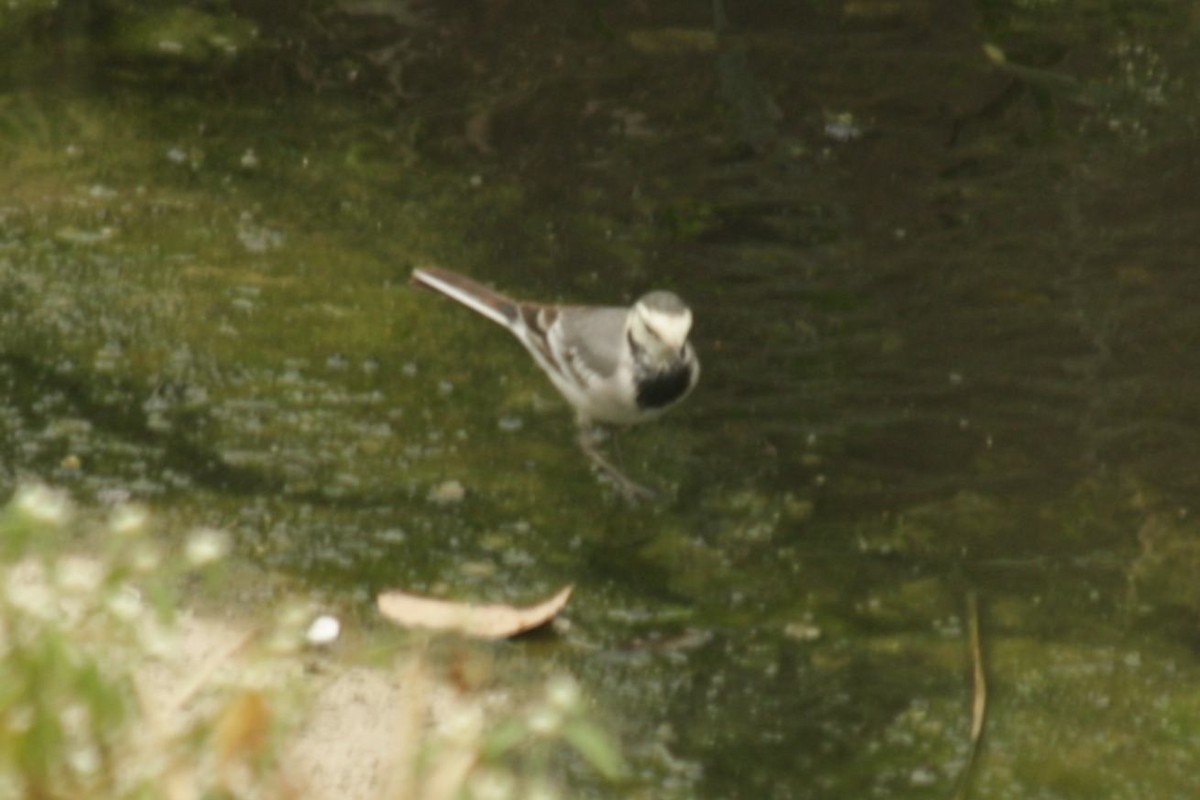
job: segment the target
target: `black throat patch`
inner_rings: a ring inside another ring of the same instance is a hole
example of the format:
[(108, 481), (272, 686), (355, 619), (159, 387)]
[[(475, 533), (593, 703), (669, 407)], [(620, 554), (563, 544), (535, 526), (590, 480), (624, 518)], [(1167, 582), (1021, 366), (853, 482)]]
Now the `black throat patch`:
[(680, 362), (668, 370), (660, 372), (647, 373), (639, 377), (637, 387), (636, 402), (639, 408), (648, 410), (664, 408), (679, 400), (690, 388), (692, 380), (692, 370), (689, 364)]
[(648, 369), (643, 366), (646, 355), (634, 340), (634, 335), (628, 333), (629, 348), (634, 352), (634, 361), (638, 366), (635, 370), (634, 377), (637, 382), (637, 408), (649, 410), (665, 408), (685, 395), (691, 387), (692, 376), (690, 363), (681, 359), (665, 369)]
[(652, 410), (665, 408), (680, 399), (691, 387), (693, 379), (693, 368), (690, 362), (680, 359), (664, 370), (652, 370), (644, 367), (644, 351), (633, 338), (632, 333), (627, 333), (627, 341), (634, 355), (634, 362), (639, 365), (635, 370), (635, 379), (637, 383), (636, 402), (639, 409)]

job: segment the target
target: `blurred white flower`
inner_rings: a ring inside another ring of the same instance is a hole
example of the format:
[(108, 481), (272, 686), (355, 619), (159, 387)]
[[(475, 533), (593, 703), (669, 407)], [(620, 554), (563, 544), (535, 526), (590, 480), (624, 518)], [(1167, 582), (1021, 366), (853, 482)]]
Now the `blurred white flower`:
[(545, 736), (551, 736), (557, 734), (562, 727), (563, 716), (560, 710), (549, 706), (539, 705), (528, 712), (527, 723), (531, 731), (538, 735)]
[(122, 586), (108, 598), (107, 605), (109, 612), (119, 619), (128, 622), (134, 620), (142, 613), (143, 605), (141, 593), (134, 587), (127, 584)]
[(201, 567), (222, 559), (228, 554), (230, 547), (229, 537), (225, 532), (210, 528), (201, 528), (194, 531), (189, 535), (186, 545), (185, 552), (188, 562), (194, 567)]
[(135, 549), (129, 554), (130, 564), (135, 571), (144, 574), (152, 572), (158, 569), (162, 562), (162, 553), (161, 548), (151, 542), (139, 542)]
[(302, 647), (307, 639), (306, 629), (309, 625), (312, 618), (313, 610), (307, 603), (294, 602), (286, 605), (278, 611), (275, 627), (267, 644), (269, 649), (276, 654), (286, 654), (295, 652)]
[(145, 653), (153, 657), (165, 660), (178, 655), (180, 646), (179, 632), (161, 624), (153, 615), (147, 615), (142, 617), (135, 630), (141, 647)]
[(279, 627), (295, 630), (302, 628), (311, 617), (313, 610), (309, 604), (297, 600), (286, 604), (279, 610), (277, 618)]
[(22, 734), (31, 728), (36, 718), (37, 714), (34, 706), (28, 703), (20, 703), (9, 708), (5, 722), (9, 733)]
[(7, 572), (4, 588), (5, 594), (9, 604), (24, 613), (41, 620), (52, 620), (59, 614), (58, 598), (47, 582), (47, 576), (39, 563), (26, 562)]
[(472, 776), (470, 786), (470, 796), (476, 800), (510, 800), (517, 797), (517, 786), (514, 777), (508, 772), (496, 769), (481, 768), (476, 770)]
[(526, 800), (560, 800), (561, 796), (555, 787), (542, 780), (536, 782), (533, 786), (529, 787), (526, 794)]
[(565, 675), (559, 675), (551, 679), (547, 687), (547, 698), (551, 706), (562, 711), (570, 711), (577, 707), (580, 701), (581, 695), (580, 687), (573, 677)]
[(87, 706), (80, 702), (70, 702), (59, 711), (59, 719), (64, 733), (69, 737), (82, 738), (87, 734), (91, 719), (91, 715)]
[(62, 590), (72, 594), (89, 594), (97, 590), (104, 578), (104, 569), (100, 562), (93, 559), (78, 557), (68, 557), (61, 559), (57, 566), (56, 577), (57, 586)]
[(123, 537), (134, 537), (144, 532), (149, 516), (147, 509), (142, 506), (134, 504), (122, 504), (114, 509), (109, 520), (109, 529), (115, 535)]
[(441, 731), (447, 741), (456, 744), (469, 747), (475, 745), (482, 733), (485, 720), (482, 708), (476, 705), (465, 705), (455, 709), (442, 720)]
[(82, 746), (80, 747), (72, 748), (68, 755), (68, 762), (73, 771), (80, 775), (93, 775), (99, 770), (101, 759), (98, 750), (92, 746)]
[(58, 526), (65, 524), (71, 518), (72, 506), (68, 495), (65, 491), (54, 489), (43, 484), (23, 484), (17, 488), (12, 504), (21, 513), (31, 519), (41, 523)]

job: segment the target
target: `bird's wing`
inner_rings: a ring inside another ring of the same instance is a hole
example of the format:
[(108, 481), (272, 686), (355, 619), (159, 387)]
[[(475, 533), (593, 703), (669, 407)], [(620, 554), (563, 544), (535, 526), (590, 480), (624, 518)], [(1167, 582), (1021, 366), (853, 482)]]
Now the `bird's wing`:
[(572, 363), (574, 370), (589, 372), (601, 378), (607, 378), (614, 374), (619, 366), (624, 346), (625, 327), (629, 309), (618, 307), (591, 307), (569, 306), (560, 309), (558, 324), (554, 326), (552, 339), (563, 356)]

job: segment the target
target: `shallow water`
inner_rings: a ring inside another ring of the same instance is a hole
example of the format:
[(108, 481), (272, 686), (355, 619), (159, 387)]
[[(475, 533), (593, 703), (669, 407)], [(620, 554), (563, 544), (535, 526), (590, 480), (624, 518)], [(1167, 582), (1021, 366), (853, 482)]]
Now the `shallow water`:
[[(915, 3), (728, 7), (729, 32), (717, 38), (707, 6), (394, 6), (320, 5), (284, 14), (249, 4), (224, 18), (93, 6), (81, 16), (31, 1), (0, 22), (8, 57), (0, 86), (0, 388), (0, 479), (39, 476), (98, 504), (141, 498), (179, 526), (206, 523), (234, 530), (246, 558), (365, 609), (377, 589), (398, 586), (473, 599), (530, 599), (575, 582), (568, 633), (505, 650), (511, 660), (575, 669), (625, 742), (638, 777), (632, 787), (583, 786), (592, 796), (805, 798), (949, 796), (968, 760), (971, 689), (966, 598), (976, 596), (991, 694), (974, 798), (1190, 797), (1197, 767), (1199, 551), (1193, 514), (1200, 415), (1194, 314), (1200, 235), (1194, 21), (1186, 4), (1100, 8), (1085, 17), (1053, 4), (983, 5), (970, 14)], [(485, 320), (406, 283), (411, 267), (432, 262), (532, 298), (622, 304), (652, 286), (679, 290), (695, 309), (704, 377), (693, 398), (659, 422), (620, 436), (625, 468), (664, 490), (661, 501), (631, 510), (592, 474), (574, 446), (570, 414), (516, 343)], [(1003, 48), (1007, 63), (988, 60), (983, 44)]]

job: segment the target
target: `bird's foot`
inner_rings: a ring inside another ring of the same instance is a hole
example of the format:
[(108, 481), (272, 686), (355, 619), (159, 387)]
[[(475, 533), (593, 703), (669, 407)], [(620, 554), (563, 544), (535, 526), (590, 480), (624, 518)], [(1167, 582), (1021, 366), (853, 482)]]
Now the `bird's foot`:
[(614, 487), (630, 505), (636, 505), (638, 501), (657, 498), (657, 492), (632, 480), (599, 450), (596, 431), (586, 427), (580, 429), (579, 440), (580, 447), (600, 472), (613, 482)]

